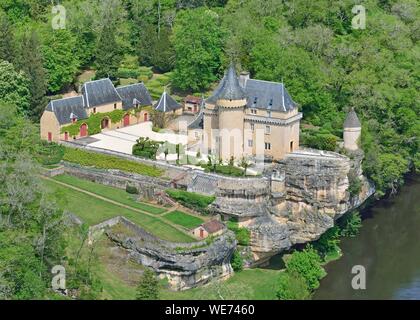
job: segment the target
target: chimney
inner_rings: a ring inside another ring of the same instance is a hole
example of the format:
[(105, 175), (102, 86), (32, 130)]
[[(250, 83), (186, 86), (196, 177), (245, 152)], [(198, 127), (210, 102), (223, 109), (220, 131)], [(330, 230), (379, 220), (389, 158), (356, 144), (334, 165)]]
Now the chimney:
[(250, 73), (246, 71), (243, 71), (240, 73), (239, 82), (242, 88), (245, 88), (247, 82), (250, 78)]

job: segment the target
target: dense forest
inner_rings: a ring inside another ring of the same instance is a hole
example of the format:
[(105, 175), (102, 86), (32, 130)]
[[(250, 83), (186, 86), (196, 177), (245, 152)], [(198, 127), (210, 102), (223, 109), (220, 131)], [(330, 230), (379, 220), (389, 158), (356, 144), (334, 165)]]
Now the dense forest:
[[(60, 234), (62, 216), (43, 193), (35, 174), (38, 169), (38, 159), (42, 158), (45, 146), (39, 141), (37, 123), (49, 99), (78, 88), (81, 74), (87, 70), (94, 70), (96, 78), (109, 77), (117, 83), (124, 73), (131, 73), (140, 67), (151, 67), (154, 73), (168, 74), (170, 90), (180, 95), (188, 93), (208, 94), (232, 60), (239, 70), (248, 70), (253, 78), (283, 82), (304, 114), (302, 141), (310, 146), (328, 148), (342, 137), (342, 127), (347, 110), (354, 107), (363, 122), (362, 146), (365, 153), (364, 172), (376, 184), (378, 197), (396, 191), (406, 173), (420, 167), (420, 80), (420, 8), (417, 0), (367, 0), (362, 3), (366, 10), (366, 29), (353, 29), (352, 25), (354, 0), (117, 0), (0, 0), (0, 217), (3, 226), (0, 233), (0, 298), (25, 298), (45, 296), (48, 276), (46, 265), (60, 259), (64, 246)], [(86, 270), (79, 266), (72, 279), (87, 286), (89, 296), (94, 290), (94, 280), (86, 276)], [(35, 263), (37, 267), (33, 273), (25, 272)]]

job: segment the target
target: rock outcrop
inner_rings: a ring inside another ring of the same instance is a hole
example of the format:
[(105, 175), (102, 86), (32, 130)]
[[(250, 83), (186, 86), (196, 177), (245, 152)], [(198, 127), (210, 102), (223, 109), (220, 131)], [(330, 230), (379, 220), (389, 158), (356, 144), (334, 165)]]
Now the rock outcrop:
[(207, 242), (205, 241), (190, 243), (175, 243), (162, 240), (150, 234), (141, 228), (124, 218), (120, 217), (120, 222), (105, 230), (106, 235), (113, 241), (130, 252), (130, 258), (144, 266), (152, 268), (161, 278), (167, 277), (170, 287), (174, 290), (184, 290), (204, 284), (214, 279), (221, 279), (228, 278), (233, 272), (230, 262), (233, 253), (236, 247), (235, 235), (231, 231), (227, 231), (220, 236)]
[[(237, 217), (240, 224), (251, 231), (251, 247), (254, 262), (258, 264), (263, 263), (272, 256), (294, 245), (316, 240), (327, 230), (333, 226), (335, 220), (362, 203), (375, 191), (362, 174), (361, 165), (362, 154), (352, 155), (352, 159), (346, 156), (331, 152), (307, 149), (303, 149), (290, 154), (283, 160), (271, 168), (272, 174), (264, 178), (259, 178), (258, 183), (254, 184), (254, 179), (226, 183), (225, 179), (220, 180), (216, 200), (212, 206), (213, 211), (228, 216)], [(348, 191), (349, 187), (349, 174), (352, 169), (359, 178), (362, 185), (360, 193), (352, 197)]]

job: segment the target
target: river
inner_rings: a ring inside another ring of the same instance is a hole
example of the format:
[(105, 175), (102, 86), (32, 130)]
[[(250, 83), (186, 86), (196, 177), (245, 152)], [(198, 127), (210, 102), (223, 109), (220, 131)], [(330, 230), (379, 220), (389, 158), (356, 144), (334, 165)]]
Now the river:
[[(338, 260), (330, 263), (325, 267), (328, 274), (321, 282), (321, 286), (314, 295), (314, 299), (420, 299), (420, 175), (408, 177), (405, 184), (396, 196), (376, 202), (371, 206), (362, 210), (363, 224), (359, 235), (353, 238), (343, 238), (340, 246), (344, 255)], [(366, 269), (366, 290), (353, 290), (350, 282), (354, 276), (351, 272), (354, 265), (363, 265)]]

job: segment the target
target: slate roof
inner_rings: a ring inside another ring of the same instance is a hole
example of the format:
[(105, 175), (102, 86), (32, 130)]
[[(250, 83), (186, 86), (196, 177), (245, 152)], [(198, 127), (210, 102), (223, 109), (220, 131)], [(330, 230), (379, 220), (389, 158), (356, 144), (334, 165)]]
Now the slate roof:
[(260, 80), (249, 79), (246, 83), (245, 89), (247, 98), (247, 108), (265, 109), (273, 111), (287, 112), (294, 109), (298, 106), (292, 99), (288, 92), (283, 83), (279, 83)]
[(208, 103), (212, 103), (214, 104), (217, 100), (221, 99), (228, 100), (237, 100), (244, 99), (246, 96), (243, 88), (240, 86), (238, 77), (236, 73), (235, 68), (232, 63), (229, 68), (221, 82), (211, 97), (207, 101)]
[(152, 99), (147, 89), (143, 83), (138, 83), (132, 85), (124, 86), (116, 88), (117, 91), (122, 100), (122, 105), (124, 110), (132, 108), (137, 104), (141, 106), (149, 106), (153, 104)]
[(289, 94), (283, 83), (279, 83), (260, 80), (249, 79), (246, 81), (245, 88), (241, 87), (233, 65), (231, 65), (229, 69), (211, 97), (206, 100), (207, 103), (214, 104), (220, 99), (236, 100), (246, 98), (247, 100), (247, 107), (250, 108), (265, 109), (274, 111), (287, 112), (297, 107), (297, 105), (293, 100)]
[(200, 226), (205, 229), (209, 234), (215, 233), (219, 231), (224, 229), (224, 225), (220, 222), (217, 220), (212, 220), (210, 221), (205, 223)]
[(155, 105), (155, 110), (162, 112), (169, 112), (183, 107), (173, 98), (165, 91), (162, 95), (158, 102)]
[(74, 116), (78, 119), (86, 119), (88, 116), (84, 105), (82, 96), (75, 97), (67, 98), (56, 100), (51, 101), (47, 106), (46, 110), (54, 113), (60, 125), (68, 124), (71, 123)]
[(361, 124), (359, 119), (354, 109), (355, 108), (352, 108), (349, 113), (348, 113), (344, 123), (344, 128), (361, 128)]
[(86, 108), (90, 108), (106, 104), (121, 102), (122, 100), (110, 79), (106, 78), (101, 80), (91, 81), (84, 84), (82, 88), (82, 94), (84, 98)]

